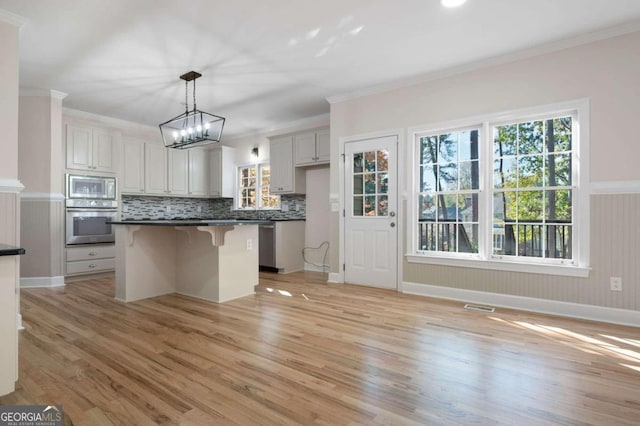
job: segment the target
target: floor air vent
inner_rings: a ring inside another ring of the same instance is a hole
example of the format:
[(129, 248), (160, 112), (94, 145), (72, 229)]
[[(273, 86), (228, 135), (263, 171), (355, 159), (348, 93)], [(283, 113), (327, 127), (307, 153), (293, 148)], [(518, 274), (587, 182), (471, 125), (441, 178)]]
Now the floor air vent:
[(472, 310), (486, 312), (494, 312), (496, 308), (491, 307), (478, 305), (470, 304), (465, 304), (463, 309)]

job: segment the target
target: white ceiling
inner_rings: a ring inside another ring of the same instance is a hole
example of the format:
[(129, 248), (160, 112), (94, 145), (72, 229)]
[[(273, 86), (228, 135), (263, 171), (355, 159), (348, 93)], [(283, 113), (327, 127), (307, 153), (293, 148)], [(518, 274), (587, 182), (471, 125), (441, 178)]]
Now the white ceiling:
[(193, 69), (204, 74), (197, 82), (197, 108), (226, 117), (225, 138), (276, 128), (330, 111), (326, 98), (362, 90), (370, 87), (432, 73), (520, 50), (640, 20), (640, 0), (470, 0), (459, 9), (443, 9), (439, 0), (210, 0), (0, 0), (0, 8), (27, 19), (20, 36), (20, 78), (22, 87), (51, 89), (67, 93), (66, 107), (154, 126), (184, 111), (184, 83), (178, 76)]

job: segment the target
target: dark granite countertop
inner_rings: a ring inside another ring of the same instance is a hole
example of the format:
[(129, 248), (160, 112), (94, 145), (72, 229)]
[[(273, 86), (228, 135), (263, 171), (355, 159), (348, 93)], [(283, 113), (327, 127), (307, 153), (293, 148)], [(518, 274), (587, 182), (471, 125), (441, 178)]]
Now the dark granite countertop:
[(22, 255), (26, 254), (25, 253), (25, 249), (23, 248), (13, 246), (5, 244), (0, 243), (0, 256)]
[(149, 220), (120, 220), (107, 222), (108, 224), (119, 225), (138, 225), (161, 226), (225, 226), (248, 225), (267, 225), (272, 223), (272, 221), (266, 220), (247, 220), (225, 219), (155, 219)]

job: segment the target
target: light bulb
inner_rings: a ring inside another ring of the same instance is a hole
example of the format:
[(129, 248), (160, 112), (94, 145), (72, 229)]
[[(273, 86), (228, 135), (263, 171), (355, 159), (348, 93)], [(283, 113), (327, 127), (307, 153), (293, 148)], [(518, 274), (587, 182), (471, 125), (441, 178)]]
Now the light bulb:
[(188, 133), (191, 134), (193, 133), (193, 130), (190, 126), (187, 130)]
[(202, 126), (200, 125), (199, 124), (196, 128), (197, 132), (202, 132)]
[(183, 137), (184, 136), (186, 135), (186, 132), (183, 128), (180, 133)]
[(204, 126), (207, 131), (210, 127), (210, 123), (208, 121), (207, 124), (206, 122)]
[(174, 139), (174, 141), (178, 138), (179, 134), (177, 131), (173, 131), (172, 135)]

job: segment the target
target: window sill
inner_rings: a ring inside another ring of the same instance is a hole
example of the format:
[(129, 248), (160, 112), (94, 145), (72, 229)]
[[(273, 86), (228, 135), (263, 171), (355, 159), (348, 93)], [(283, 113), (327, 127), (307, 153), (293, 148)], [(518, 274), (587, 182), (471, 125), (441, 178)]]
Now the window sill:
[(591, 268), (582, 266), (555, 265), (518, 262), (477, 259), (463, 259), (432, 255), (428, 256), (424, 255), (405, 255), (408, 262), (413, 263), (431, 264), (443, 266), (447, 266), (494, 270), (526, 273), (530, 273), (583, 278), (588, 278)]

